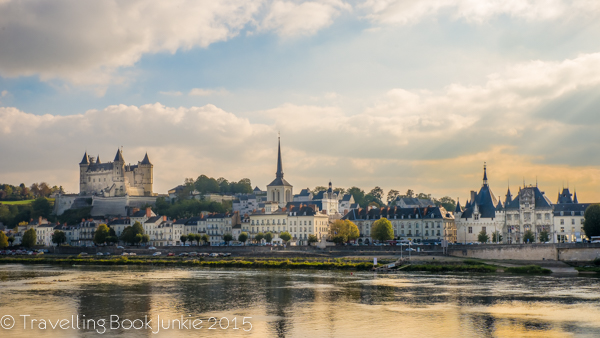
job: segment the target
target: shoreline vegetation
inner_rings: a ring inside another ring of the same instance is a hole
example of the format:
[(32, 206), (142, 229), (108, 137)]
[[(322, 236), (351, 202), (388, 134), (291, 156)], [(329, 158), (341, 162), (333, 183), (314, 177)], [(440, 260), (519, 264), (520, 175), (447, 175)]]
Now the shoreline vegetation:
[[(176, 257), (170, 258), (137, 257), (133, 258), (121, 256), (116, 256), (109, 258), (82, 256), (73, 256), (61, 257), (48, 256), (44, 257), (0, 257), (0, 264), (42, 264), (65, 265), (93, 265), (116, 266), (189, 267), (212, 267), (298, 269), (337, 270), (369, 271), (373, 269), (373, 263), (365, 260), (347, 259), (325, 259), (300, 257), (287, 259), (265, 259), (255, 258), (207, 260), (200, 258), (189, 259)], [(535, 265), (530, 265), (519, 267), (504, 268), (473, 260), (465, 260), (458, 262), (445, 262), (421, 264), (405, 264), (392, 271), (421, 272), (459, 272), (492, 273), (502, 272), (520, 274), (548, 274), (552, 271)], [(380, 260), (378, 268), (394, 261)]]

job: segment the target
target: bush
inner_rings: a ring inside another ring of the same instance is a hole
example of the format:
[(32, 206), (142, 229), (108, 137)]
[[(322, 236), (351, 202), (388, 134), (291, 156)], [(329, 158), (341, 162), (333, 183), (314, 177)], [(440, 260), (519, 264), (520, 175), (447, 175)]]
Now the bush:
[(553, 271), (546, 269), (536, 265), (526, 265), (528, 266), (514, 267), (509, 267), (505, 269), (505, 271), (510, 273), (529, 274), (549, 274)]

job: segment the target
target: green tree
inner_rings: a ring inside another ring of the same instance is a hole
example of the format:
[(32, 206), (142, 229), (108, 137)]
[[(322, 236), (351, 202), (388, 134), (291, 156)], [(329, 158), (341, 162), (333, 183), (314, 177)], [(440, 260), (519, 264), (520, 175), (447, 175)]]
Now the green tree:
[(487, 243), (489, 241), (489, 237), (485, 230), (482, 229), (480, 233), (478, 235), (478, 242), (483, 243)]
[(33, 218), (36, 218), (40, 216), (44, 218), (48, 218), (50, 215), (52, 211), (52, 206), (48, 200), (44, 197), (40, 197), (33, 201), (31, 205), (32, 209), (31, 213)]
[(66, 234), (63, 231), (57, 230), (52, 234), (52, 239), (51, 237), (52, 242), (56, 244), (58, 246), (65, 243), (67, 240)]
[(286, 243), (291, 240), (292, 237), (290, 233), (286, 231), (280, 233), (279, 237)]
[(37, 244), (37, 236), (36, 231), (32, 228), (28, 229), (30, 230), (25, 231), (25, 232), (22, 239), (22, 245), (28, 248), (30, 248)]
[(188, 236), (184, 235), (182, 235), (180, 236), (180, 240), (185, 246), (186, 241), (188, 241)]
[(233, 238), (232, 234), (228, 233), (227, 233), (223, 235), (223, 238), (225, 242), (229, 245), (229, 244), (233, 239)]
[(94, 235), (93, 242), (98, 245), (102, 245), (106, 243), (108, 238), (110, 235), (110, 231), (109, 227), (105, 224), (100, 224), (98, 228), (95, 232)]
[(600, 204), (591, 204), (586, 210), (584, 216), (585, 219), (583, 229), (587, 237), (590, 238), (593, 236), (600, 236)]
[(352, 187), (348, 189), (347, 193), (353, 196), (355, 202), (359, 204), (360, 206), (364, 207), (368, 204), (366, 203), (365, 202), (365, 192), (361, 189), (357, 187)]
[(8, 239), (8, 238), (4, 232), (0, 231), (0, 249), (4, 249), (9, 246)]
[(535, 237), (532, 231), (531, 230), (527, 230), (524, 234), (523, 239), (523, 243), (534, 243), (535, 241)]
[(203, 234), (205, 235), (201, 235), (203, 236), (201, 237), (204, 244), (209, 243), (209, 236), (207, 234)]
[(456, 203), (455, 200), (448, 196), (445, 196), (435, 201), (436, 203), (436, 205), (444, 207), (445, 210), (446, 208), (446, 211), (453, 212), (454, 211), (456, 207)]
[(346, 190), (343, 188), (337, 187), (339, 188), (334, 188), (333, 191), (335, 193), (339, 196), (346, 194)]
[(330, 229), (330, 236), (332, 240), (336, 237), (342, 236), (343, 240), (339, 238), (336, 240), (333, 241), (337, 243), (337, 242), (341, 241), (341, 243), (354, 240), (360, 237), (359, 231), (357, 226), (352, 222), (348, 220), (336, 220), (331, 224)]
[(497, 243), (501, 243), (503, 238), (503, 237), (499, 231), (496, 231), (492, 233), (492, 242)]
[(199, 246), (200, 236), (198, 234), (194, 234), (192, 233), (187, 235), (187, 240), (191, 242), (189, 243), (193, 245), (194, 241), (198, 241), (197, 242)]
[[(132, 245), (141, 243), (142, 236), (144, 232), (142, 225), (138, 222), (136, 221), (133, 226), (128, 226), (124, 229), (120, 239), (124, 242)], [(140, 236), (138, 240), (137, 235), (141, 235)]]
[(314, 235), (310, 234), (308, 237), (308, 243), (310, 244), (318, 242), (318, 239), (316, 235)]
[(388, 219), (384, 218), (380, 218), (380, 219), (374, 222), (372, 226), (371, 237), (381, 242), (393, 239), (394, 234), (393, 232), (393, 228), (391, 223)]
[(414, 191), (412, 189), (408, 189), (405, 195), (405, 197), (412, 198), (414, 198), (415, 194), (414, 196)]
[(146, 244), (150, 241), (150, 239), (149, 235), (145, 234), (142, 235), (141, 243), (145, 245)]
[(12, 246), (15, 240), (16, 239), (12, 236), (10, 236), (9, 238), (8, 236), (8, 241), (10, 244), (10, 246)]
[(247, 232), (242, 232), (238, 237), (238, 241), (244, 243), (247, 241), (248, 237), (248, 236)]
[(261, 243), (262, 239), (266, 238), (265, 237), (265, 235), (261, 232), (260, 232), (255, 235), (254, 240), (259, 243)]
[(346, 242), (347, 242), (347, 237), (346, 237), (343, 235), (336, 235), (332, 237), (332, 241), (337, 244), (342, 244)]
[(266, 234), (265, 232), (264, 238), (267, 243), (271, 243), (271, 242), (273, 238), (273, 234), (271, 232), (267, 232)]
[(377, 186), (371, 190), (368, 195), (369, 196), (371, 196), (371, 200), (368, 202), (374, 202), (380, 205), (380, 206), (384, 204), (382, 201), (383, 199), (384, 193), (383, 189), (378, 186)]
[(144, 236), (144, 235), (139, 233), (135, 235), (134, 240), (134, 244), (138, 245), (139, 247), (139, 244), (143, 242)]
[(390, 205), (399, 195), (400, 194), (398, 190), (391, 189), (388, 193), (387, 196), (387, 204)]
[(544, 231), (546, 230), (539, 232), (539, 241), (542, 243), (549, 242), (549, 235), (548, 231)]
[(321, 191), (326, 191), (327, 189), (326, 187), (322, 186), (316, 186), (312, 191), (313, 195), (315, 195), (319, 193)]

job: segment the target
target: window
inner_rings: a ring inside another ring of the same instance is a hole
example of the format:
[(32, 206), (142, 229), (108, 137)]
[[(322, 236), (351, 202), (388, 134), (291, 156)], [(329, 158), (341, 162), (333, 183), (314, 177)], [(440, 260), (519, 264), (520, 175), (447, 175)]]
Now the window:
[(560, 232), (564, 232), (564, 227), (561, 227), (560, 230)]
[(545, 215), (545, 220), (550, 220), (550, 215), (551, 214), (547, 213)]
[(572, 221), (571, 224), (574, 225), (575, 223), (575, 219), (574, 218), (570, 220)]
[(473, 233), (473, 231), (472, 227), (468, 227), (468, 233), (471, 234)]
[(541, 218), (542, 215), (540, 214), (536, 214), (536, 218), (537, 220), (541, 220), (542, 216)]
[[(561, 219), (560, 222), (561, 225), (564, 225), (564, 219)], [(561, 211), (561, 213), (562, 213), (562, 212)]]
[(425, 231), (425, 236), (428, 236), (429, 234), (428, 230)]
[(584, 219), (582, 219), (584, 218), (580, 219), (580, 224), (584, 224)]
[(506, 216), (507, 220), (512, 220), (512, 215), (508, 215)]

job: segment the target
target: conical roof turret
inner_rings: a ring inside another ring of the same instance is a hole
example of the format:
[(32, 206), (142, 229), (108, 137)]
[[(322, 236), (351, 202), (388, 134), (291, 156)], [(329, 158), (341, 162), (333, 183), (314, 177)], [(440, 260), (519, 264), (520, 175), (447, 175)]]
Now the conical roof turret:
[(123, 157), (122, 155), (122, 151), (119, 149), (118, 149), (115, 157), (114, 162), (123, 162), (123, 163), (125, 162)]
[(140, 163), (143, 164), (149, 165), (152, 163), (149, 160), (147, 152), (146, 152), (145, 156), (142, 162)]
[(89, 158), (87, 154), (87, 150), (84, 154), (84, 155), (81, 162), (80, 161), (80, 165), (86, 164), (84, 165), (89, 165)]

